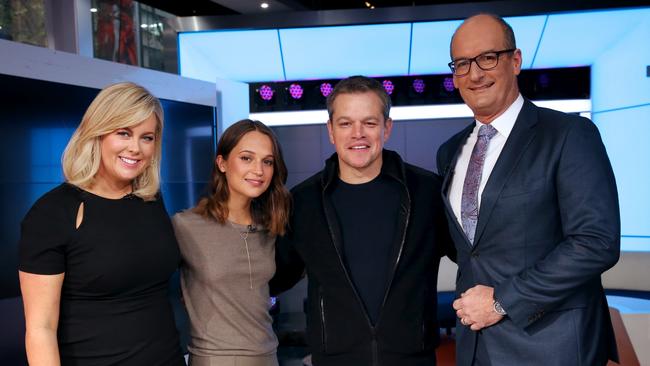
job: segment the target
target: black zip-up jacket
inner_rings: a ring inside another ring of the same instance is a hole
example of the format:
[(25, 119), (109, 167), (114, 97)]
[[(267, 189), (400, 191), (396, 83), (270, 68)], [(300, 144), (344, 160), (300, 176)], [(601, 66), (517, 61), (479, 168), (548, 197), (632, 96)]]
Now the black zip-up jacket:
[(398, 227), (398, 242), (393, 247), (391, 272), (388, 277), (388, 284), (377, 323), (373, 326), (346, 268), (342, 255), (342, 236), (330, 196), (332, 185), (338, 174), (338, 158), (336, 154), (328, 159), (324, 170), (309, 178), (293, 189), (293, 204), (289, 232), (278, 240), (276, 252), (277, 270), (271, 284), (272, 293), (289, 289), (306, 273), (308, 278), (307, 337), (315, 366), (435, 366), (435, 348), (438, 343), (439, 330), (436, 318), (437, 293), (436, 289), (439, 258), (446, 254), (455, 257), (449, 238), (440, 193), (441, 180), (432, 173), (403, 162), (396, 152), (384, 150), (381, 174), (396, 180), (402, 187)]

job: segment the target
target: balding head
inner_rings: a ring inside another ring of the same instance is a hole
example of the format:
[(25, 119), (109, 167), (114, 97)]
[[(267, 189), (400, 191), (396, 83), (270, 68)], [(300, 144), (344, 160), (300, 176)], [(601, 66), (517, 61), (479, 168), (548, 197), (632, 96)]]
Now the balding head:
[(454, 41), (458, 32), (463, 30), (464, 27), (473, 27), (475, 25), (493, 21), (501, 28), (504, 43), (503, 45), (504, 49), (516, 49), (516, 39), (512, 27), (499, 16), (494, 14), (486, 13), (481, 13), (465, 19), (461, 25), (457, 28), (452, 37), (450, 44), (450, 55), (452, 60), (454, 59), (453, 52), (453, 47)]

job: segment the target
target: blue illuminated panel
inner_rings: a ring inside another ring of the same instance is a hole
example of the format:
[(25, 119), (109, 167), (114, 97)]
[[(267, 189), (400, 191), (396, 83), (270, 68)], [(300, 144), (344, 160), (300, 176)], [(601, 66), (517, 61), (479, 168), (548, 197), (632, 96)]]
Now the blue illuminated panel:
[(450, 61), (449, 47), (451, 38), (456, 28), (463, 22), (459, 20), (457, 21), (427, 22), (413, 24), (413, 39), (412, 44), (410, 74), (414, 75), (423, 74), (446, 74), (451, 73), (447, 65)]
[[(180, 73), (184, 76), (210, 81), (220, 78), (247, 82), (264, 81), (339, 78), (359, 74), (374, 76), (386, 76), (448, 73), (449, 43), (453, 32), (462, 21), (454, 21), (327, 27), (299, 28), (276, 30), (232, 31), (186, 33), (179, 34)], [(650, 17), (650, 9), (633, 9), (505, 18), (515, 30), (518, 47), (522, 50), (525, 68), (547, 68), (591, 65), (596, 59)], [(648, 38), (641, 37), (632, 52), (642, 49)]]
[[(436, 22), (414, 23), (412, 44), (410, 73), (414, 75), (423, 74), (445, 74), (450, 72), (447, 65), (450, 60), (450, 44), (453, 33), (462, 21), (444, 21)], [(546, 16), (527, 16), (525, 17), (512, 17), (504, 19), (513, 27), (516, 37), (517, 45), (522, 51), (524, 63), (522, 68), (530, 68), (538, 44), (542, 33)]]
[(280, 31), (287, 80), (310, 79), (343, 78), (351, 75), (360, 74), (373, 76), (390, 75), (406, 75), (408, 71), (408, 64), (411, 24), (407, 23), (397, 24), (287, 29)]
[(523, 61), (522, 68), (527, 69), (531, 68), (534, 56), (541, 38), (547, 16), (528, 16), (524, 17), (509, 17), (505, 19), (513, 29), (515, 35), (517, 46), (522, 52)]
[[(643, 21), (650, 17), (650, 10), (644, 9), (590, 12), (550, 15), (533, 68), (567, 67), (588, 65), (592, 64), (597, 57), (619, 41), (624, 35)], [(648, 47), (648, 40), (637, 46)]]
[(625, 235), (621, 237), (621, 250), (624, 251), (646, 252), (650, 252), (650, 236), (625, 236)]
[[(650, 103), (650, 77), (646, 76), (646, 68), (650, 63), (650, 12), (647, 18), (640, 24), (635, 25), (624, 36), (619, 38), (617, 43), (597, 57), (592, 67), (592, 91), (593, 111), (597, 112), (620, 108), (637, 106)], [(650, 126), (646, 125), (646, 129)]]
[[(650, 104), (643, 107), (625, 109), (608, 112), (594, 113), (592, 117), (600, 131), (612, 164), (618, 187), (621, 215), (621, 228), (623, 236), (629, 236), (628, 242), (639, 242), (643, 237), (650, 238), (650, 192), (648, 188), (650, 180), (650, 147), (646, 133), (638, 133), (647, 131), (650, 124)], [(644, 249), (650, 251), (650, 245)]]
[[(611, 19), (600, 26), (611, 28), (619, 37), (611, 41), (596, 55), (591, 69), (593, 118), (600, 131), (611, 161), (617, 181), (621, 213), (622, 249), (633, 251), (650, 251), (650, 193), (648, 186), (650, 179), (650, 146), (647, 142), (647, 134), (639, 133), (650, 128), (650, 78), (646, 77), (644, 72), (650, 56), (650, 10), (637, 10), (632, 13), (628, 12), (610, 12)], [(624, 32), (614, 29), (626, 27), (620, 22), (623, 15), (629, 20)]]
[(256, 30), (252, 31), (233, 31), (180, 33), (178, 47), (179, 51), (180, 75), (188, 77), (213, 82), (218, 78), (249, 82), (263, 80), (284, 80), (278, 35), (277, 30)]

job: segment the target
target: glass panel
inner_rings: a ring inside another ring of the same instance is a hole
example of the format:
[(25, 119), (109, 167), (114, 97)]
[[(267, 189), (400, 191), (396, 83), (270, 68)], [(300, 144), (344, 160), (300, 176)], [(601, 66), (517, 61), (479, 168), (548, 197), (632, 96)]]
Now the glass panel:
[(92, 0), (92, 7), (97, 10), (92, 13), (94, 54), (96, 58), (99, 58), (131, 65), (138, 65), (136, 41), (137, 37), (136, 33), (137, 29), (134, 23), (135, 16), (136, 2), (129, 0)]
[(173, 16), (158, 9), (140, 3), (139, 13), (140, 25), (140, 46), (141, 66), (147, 68), (166, 71), (164, 55), (164, 51), (163, 34), (167, 23), (166, 18)]
[(21, 0), (0, 0), (0, 38), (39, 46), (47, 46), (47, 40), (44, 0), (25, 1)]
[[(164, 58), (165, 43), (163, 39), (165, 30), (170, 30), (167, 19), (174, 16), (158, 9), (132, 0), (92, 0), (92, 13), (94, 56), (98, 58), (163, 71), (176, 73), (176, 61), (170, 62)], [(175, 34), (173, 44), (175, 43)]]

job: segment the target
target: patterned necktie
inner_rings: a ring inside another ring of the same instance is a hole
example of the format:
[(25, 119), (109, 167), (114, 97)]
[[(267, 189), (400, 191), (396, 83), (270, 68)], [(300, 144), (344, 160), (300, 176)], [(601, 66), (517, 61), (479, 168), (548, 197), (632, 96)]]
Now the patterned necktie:
[(483, 125), (479, 128), (477, 141), (473, 148), (463, 186), (461, 205), (461, 220), (464, 232), (472, 245), (474, 244), (474, 238), (477, 225), (479, 208), (478, 203), (478, 195), (482, 174), (483, 167), (490, 139), (498, 132), (492, 125)]

